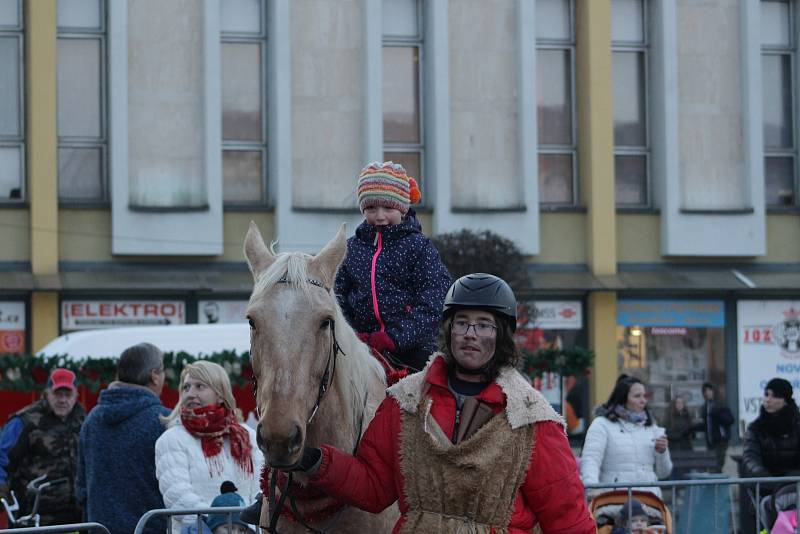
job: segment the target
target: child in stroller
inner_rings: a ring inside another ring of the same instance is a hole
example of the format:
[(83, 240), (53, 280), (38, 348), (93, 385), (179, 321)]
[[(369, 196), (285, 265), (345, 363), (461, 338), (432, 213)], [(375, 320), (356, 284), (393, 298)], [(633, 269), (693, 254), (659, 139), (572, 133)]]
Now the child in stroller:
[(601, 493), (593, 498), (590, 504), (590, 510), (595, 518), (599, 534), (673, 534), (672, 527), (672, 518), (669, 510), (660, 498), (651, 493), (643, 491), (632, 491), (630, 501), (626, 490), (620, 490)]

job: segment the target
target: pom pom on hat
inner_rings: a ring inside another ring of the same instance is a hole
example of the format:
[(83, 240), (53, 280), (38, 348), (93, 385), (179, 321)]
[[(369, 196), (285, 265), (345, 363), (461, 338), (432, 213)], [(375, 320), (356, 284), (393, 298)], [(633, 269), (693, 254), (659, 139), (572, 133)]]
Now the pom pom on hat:
[(372, 162), (362, 169), (358, 179), (357, 192), (359, 206), (362, 213), (367, 207), (382, 206), (397, 209), (403, 214), (407, 213), (410, 205), (418, 203), (421, 197), (421, 193), (415, 180), (408, 176), (402, 165), (388, 161), (386, 162)]

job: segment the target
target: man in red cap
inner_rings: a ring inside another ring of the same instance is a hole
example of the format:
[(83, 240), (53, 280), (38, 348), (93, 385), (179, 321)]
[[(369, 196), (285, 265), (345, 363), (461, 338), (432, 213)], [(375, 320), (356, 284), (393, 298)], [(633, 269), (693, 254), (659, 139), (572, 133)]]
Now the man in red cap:
[(26, 497), (26, 485), (36, 477), (46, 474), (48, 481), (60, 481), (42, 492), (39, 510), (42, 525), (50, 525), (80, 522), (82, 518), (81, 510), (76, 503), (74, 492), (78, 437), (85, 415), (84, 409), (77, 401), (76, 375), (70, 370), (58, 368), (50, 374), (44, 394), (38, 401), (13, 414), (3, 428), (0, 438), (0, 496), (4, 496), (13, 490), (22, 507), (18, 515), (29, 514), (34, 501)]

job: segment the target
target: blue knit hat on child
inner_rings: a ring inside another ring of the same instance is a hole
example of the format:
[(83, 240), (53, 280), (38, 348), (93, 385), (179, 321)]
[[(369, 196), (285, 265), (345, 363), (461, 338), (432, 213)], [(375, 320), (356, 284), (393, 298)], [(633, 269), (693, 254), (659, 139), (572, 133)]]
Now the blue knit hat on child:
[[(241, 507), (246, 505), (243, 499), (237, 492), (228, 492), (217, 496), (212, 502), (210, 507)], [(210, 514), (205, 522), (212, 531), (217, 527), (228, 523), (228, 514)], [(250, 531), (251, 527), (240, 519), (240, 513), (231, 513), (231, 522), (245, 527)]]

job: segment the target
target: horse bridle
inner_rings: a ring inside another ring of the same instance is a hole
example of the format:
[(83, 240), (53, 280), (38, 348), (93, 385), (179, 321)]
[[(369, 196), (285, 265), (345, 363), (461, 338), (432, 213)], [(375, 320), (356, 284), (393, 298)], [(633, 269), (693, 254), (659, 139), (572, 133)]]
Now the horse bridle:
[[(289, 471), (286, 478), (286, 482), (281, 491), (281, 497), (277, 498), (276, 491), (278, 486), (277, 481), (279, 473), (279, 469), (272, 469), (269, 483), (268, 502), (270, 516), (267, 532), (271, 534), (278, 534), (277, 525), (285, 501), (288, 496), (292, 513), (297, 521), (310, 532), (314, 534), (326, 534), (322, 531), (314, 528), (305, 522), (297, 509), (295, 500), (291, 492), (293, 473)], [(331, 384), (335, 375), (337, 358), (339, 354), (347, 356), (342, 350), (336, 338), (336, 324), (334, 319), (329, 319), (331, 334), (331, 347), (328, 353), (325, 369), (319, 385), (317, 398), (306, 422), (306, 426), (310, 425), (318, 411), (319, 407)], [(322, 282), (312, 278), (306, 278), (305, 281), (310, 284), (323, 289), (329, 291)], [(253, 394), (257, 401), (258, 383), (254, 373), (253, 378)], [(277, 283), (292, 283), (284, 275)], [(256, 405), (257, 417), (261, 416), (258, 405)]]

